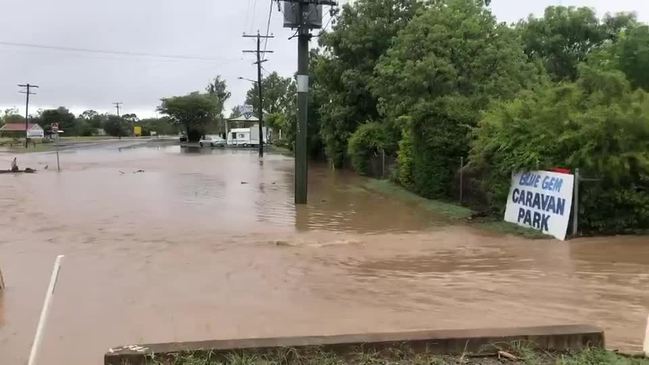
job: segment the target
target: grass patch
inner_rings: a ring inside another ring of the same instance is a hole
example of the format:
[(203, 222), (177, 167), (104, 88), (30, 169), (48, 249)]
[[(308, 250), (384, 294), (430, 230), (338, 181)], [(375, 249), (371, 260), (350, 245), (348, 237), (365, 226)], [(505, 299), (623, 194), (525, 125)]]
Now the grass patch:
[(416, 203), (429, 211), (454, 219), (467, 219), (471, 217), (474, 212), (470, 209), (456, 204), (437, 200), (431, 200), (415, 194), (387, 180), (381, 180), (371, 179), (366, 182), (365, 187), (369, 189), (407, 201)]
[[(570, 354), (565, 353), (561, 354), (538, 351), (524, 343), (515, 343), (505, 346), (490, 346), (491, 352), (480, 355), (463, 354), (455, 356), (437, 355), (425, 352), (416, 352), (406, 346), (377, 351), (360, 348), (349, 353), (341, 354), (325, 351), (316, 347), (300, 349), (280, 349), (263, 352), (257, 352), (253, 350), (223, 353), (207, 352), (202, 352), (171, 354), (162, 356), (150, 356), (145, 365), (347, 365), (487, 365), (498, 365), (502, 364), (519, 365), (649, 365), (649, 359), (627, 357), (601, 349), (588, 349), (578, 353)], [(506, 351), (507, 356), (499, 355), (498, 351)]]
[(537, 230), (529, 228), (519, 226), (515, 224), (503, 221), (498, 221), (494, 220), (485, 220), (477, 222), (476, 223), (477, 226), (488, 231), (504, 234), (520, 236), (525, 238), (532, 239), (552, 239), (553, 237), (547, 235)]
[(29, 146), (25, 149), (24, 141), (17, 141), (13, 139), (4, 139), (0, 139), (0, 147), (1, 151), (11, 153), (19, 153), (42, 152), (46, 152), (55, 150), (55, 145), (51, 143), (42, 143), (41, 141), (35, 142), (30, 142)]
[(366, 182), (364, 187), (405, 201), (413, 202), (434, 213), (456, 220), (463, 220), (482, 229), (497, 233), (521, 236), (530, 239), (544, 239), (550, 237), (537, 230), (523, 227), (491, 217), (481, 218), (475, 220), (471, 219), (476, 212), (466, 207), (453, 203), (436, 200), (432, 200), (422, 197), (411, 192), (402, 187), (387, 180), (381, 180), (371, 179)]

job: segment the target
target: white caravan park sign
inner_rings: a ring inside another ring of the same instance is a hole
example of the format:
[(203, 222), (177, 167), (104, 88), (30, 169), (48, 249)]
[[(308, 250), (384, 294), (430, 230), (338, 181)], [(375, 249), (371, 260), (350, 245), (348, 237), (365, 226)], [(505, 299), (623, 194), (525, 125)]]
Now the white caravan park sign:
[(543, 171), (517, 173), (512, 176), (512, 182), (505, 215), (505, 221), (536, 229), (553, 236), (560, 240), (565, 240), (571, 213), (574, 179), (573, 175)]

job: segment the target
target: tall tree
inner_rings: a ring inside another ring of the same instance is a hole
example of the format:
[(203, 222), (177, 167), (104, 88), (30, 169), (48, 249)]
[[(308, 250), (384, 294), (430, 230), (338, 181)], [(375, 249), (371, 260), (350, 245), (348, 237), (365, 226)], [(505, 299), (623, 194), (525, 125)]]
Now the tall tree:
[(13, 123), (24, 123), (24, 116), (23, 116), (18, 113), (18, 109), (14, 108), (9, 108), (4, 111), (4, 112), (1, 119), (0, 117), (0, 126), (4, 124)]
[[(231, 97), (231, 93), (227, 89), (227, 84), (225, 80), (222, 80), (220, 75), (216, 77), (210, 82), (206, 88), (207, 93), (217, 98), (223, 106), (227, 100)], [(221, 113), (221, 111), (218, 112)]]
[(614, 47), (619, 70), (624, 72), (631, 83), (635, 87), (641, 87), (649, 92), (649, 26), (644, 25), (627, 31), (621, 38)]
[(128, 123), (120, 116), (114, 115), (109, 115), (105, 120), (103, 124), (103, 128), (108, 135), (118, 137), (123, 137), (129, 135), (130, 131), (130, 127)]
[[(276, 71), (262, 79), (263, 96), (264, 100), (263, 109), (265, 113), (273, 114), (278, 113), (287, 113), (291, 107), (293, 100), (296, 96), (296, 88), (294, 80), (290, 78), (281, 77)], [(252, 88), (247, 91), (246, 98), (246, 104), (252, 105), (255, 111), (259, 110), (259, 95), (257, 83), (254, 83)]]
[(102, 124), (105, 117), (98, 113), (97, 111), (93, 110), (87, 110), (85, 111), (79, 115), (79, 118), (86, 121), (90, 128), (98, 129), (96, 128), (102, 128)]
[(393, 43), (397, 33), (409, 23), (418, 9), (423, 6), (420, 0), (359, 0), (350, 5), (346, 4), (332, 32), (321, 35), (319, 43), (322, 48), (322, 54), (314, 59), (315, 76), (320, 86), (320, 98), (323, 102), (320, 111), (322, 117), (321, 134), (324, 141), (327, 156), (334, 166), (341, 166), (345, 159), (348, 139), (361, 122), (378, 118), (377, 99), (371, 92), (369, 86), (377, 62)]
[(158, 107), (158, 111), (169, 116), (172, 121), (181, 126), (186, 132), (190, 142), (197, 142), (209, 127), (209, 124), (214, 122), (222, 111), (222, 104), (218, 99), (212, 95), (195, 92), (185, 96), (180, 96), (162, 99), (162, 104)]
[(70, 112), (66, 107), (61, 106), (56, 109), (48, 109), (41, 112), (39, 117), (41, 125), (44, 129), (48, 129), (52, 123), (58, 123), (59, 129), (65, 132), (65, 135), (71, 136), (75, 136), (79, 134), (78, 126), (75, 115)]
[(578, 66), (580, 62), (585, 62), (590, 54), (608, 40), (615, 40), (620, 32), (635, 24), (635, 15), (621, 13), (614, 16), (608, 15), (601, 21), (596, 15), (593, 9), (584, 7), (580, 8), (557, 6), (547, 7), (542, 18), (529, 17), (526, 21), (521, 21), (518, 25), (527, 55), (532, 58), (541, 60), (552, 78), (557, 81), (564, 80), (575, 80), (578, 75)]
[(404, 140), (399, 151), (400, 167), (412, 173), (404, 175), (403, 184), (428, 197), (447, 197), (450, 193), (451, 182), (460, 159), (468, 154), (469, 133), (476, 124), (481, 112), (493, 99), (510, 98), (529, 83), (537, 82), (539, 70), (528, 63), (515, 31), (503, 24), (499, 24), (481, 0), (447, 0), (435, 2), (410, 22), (394, 41), (394, 45), (376, 67), (376, 77), (373, 83), (373, 90), (381, 101), (380, 108), (389, 120), (397, 121), (404, 130)]
[(140, 119), (138, 118), (136, 114), (132, 113), (128, 114), (124, 114), (122, 117), (125, 121), (131, 124), (135, 124), (135, 123), (139, 122)]

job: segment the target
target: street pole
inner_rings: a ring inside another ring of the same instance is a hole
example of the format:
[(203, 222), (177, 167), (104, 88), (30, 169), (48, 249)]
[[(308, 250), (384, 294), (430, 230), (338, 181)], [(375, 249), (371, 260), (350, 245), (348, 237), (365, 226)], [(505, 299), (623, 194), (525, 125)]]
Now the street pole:
[(116, 109), (117, 116), (120, 117), (120, 105), (124, 104), (121, 102), (116, 102), (112, 104), (115, 105)]
[(309, 43), (311, 36), (308, 29), (304, 24), (304, 20), (305, 3), (299, 2), (299, 13), (300, 25), (298, 39), (298, 63), (297, 86), (298, 96), (297, 130), (295, 152), (295, 204), (306, 204), (308, 195), (308, 172), (307, 149), (308, 123), (309, 69)]
[[(296, 21), (290, 20), (289, 23), (291, 28), (297, 28), (298, 44), (298, 61), (297, 84), (298, 100), (297, 125), (295, 149), (295, 204), (306, 204), (308, 195), (308, 165), (307, 154), (308, 146), (307, 142), (308, 138), (308, 112), (309, 90), (309, 42), (311, 38), (310, 29), (322, 27), (319, 23), (311, 18), (313, 7), (327, 5), (332, 7), (337, 6), (337, 1), (333, 0), (285, 0), (285, 4), (293, 5), (297, 3), (297, 14)], [(285, 13), (285, 26), (287, 26), (286, 17), (289, 13)]]
[(460, 183), (459, 196), (459, 200), (461, 206), (463, 203), (463, 194), (464, 178), (463, 174), (464, 164), (464, 157), (461, 157), (460, 160), (459, 182)]
[(273, 53), (273, 51), (261, 51), (261, 40), (275, 38), (271, 35), (262, 36), (258, 31), (256, 35), (243, 35), (244, 38), (256, 38), (257, 41), (256, 50), (244, 50), (243, 53), (255, 53), (257, 61), (255, 63), (257, 66), (257, 80), (256, 84), (258, 89), (259, 104), (257, 107), (257, 112), (259, 121), (258, 125), (259, 129), (259, 158), (263, 158), (264, 154), (263, 112), (263, 95), (262, 82), (263, 78), (262, 73), (262, 63), (268, 61), (265, 59), (262, 60), (261, 55), (263, 53)]
[(260, 53), (261, 49), (261, 37), (258, 31), (257, 36), (257, 78), (257, 82), (259, 98), (258, 116), (259, 122), (258, 124), (259, 128), (259, 158), (264, 158), (264, 147), (263, 124), (263, 102), (262, 79), (262, 69), (261, 62), (262, 62)]
[(39, 88), (39, 86), (26, 83), (28, 84), (19, 84), (18, 86), (25, 89), (25, 91), (20, 91), (20, 93), (26, 94), (26, 100), (25, 123), (25, 146), (26, 150), (28, 148), (28, 144), (29, 138), (28, 139), (29, 121), (29, 105), (30, 95), (37, 95), (30, 90), (33, 88)]

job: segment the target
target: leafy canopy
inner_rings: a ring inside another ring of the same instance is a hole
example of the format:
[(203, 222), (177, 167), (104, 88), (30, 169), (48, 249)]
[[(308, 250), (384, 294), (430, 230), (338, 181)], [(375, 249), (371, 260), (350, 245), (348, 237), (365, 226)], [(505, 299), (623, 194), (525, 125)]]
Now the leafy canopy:
[(377, 65), (372, 90), (379, 98), (379, 109), (387, 119), (397, 121), (406, 130), (409, 140), (401, 146), (413, 149), (399, 152), (411, 165), (400, 165), (412, 181), (401, 181), (404, 185), (413, 187), (416, 192), (428, 197), (443, 197), (448, 195), (451, 181), (460, 159), (468, 153), (469, 131), (478, 121), (481, 110), (485, 109), (492, 100), (512, 98), (522, 88), (540, 79), (539, 70), (528, 62), (515, 32), (503, 24), (498, 24), (495, 18), (480, 0), (447, 0), (433, 3), (410, 22), (395, 40), (392, 47)]

